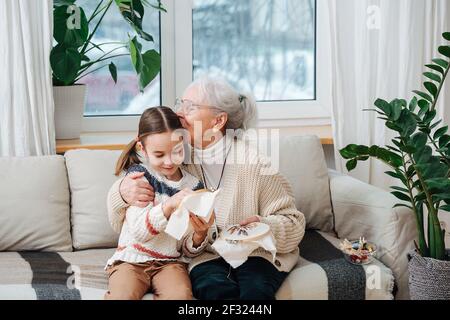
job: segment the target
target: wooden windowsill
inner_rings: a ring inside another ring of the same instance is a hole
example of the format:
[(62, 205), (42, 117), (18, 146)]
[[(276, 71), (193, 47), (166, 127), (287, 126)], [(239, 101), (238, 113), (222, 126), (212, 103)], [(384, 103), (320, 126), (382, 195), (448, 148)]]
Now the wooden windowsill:
[[(56, 140), (56, 154), (62, 154), (69, 150), (80, 149), (103, 150), (123, 150), (127, 144), (130, 143), (135, 136), (135, 132), (103, 132), (101, 133), (82, 133), (80, 139), (66, 140)], [(331, 126), (317, 126), (315, 127), (302, 127), (295, 130), (295, 134), (316, 135), (320, 138), (323, 145), (332, 145), (333, 141), (332, 137)]]

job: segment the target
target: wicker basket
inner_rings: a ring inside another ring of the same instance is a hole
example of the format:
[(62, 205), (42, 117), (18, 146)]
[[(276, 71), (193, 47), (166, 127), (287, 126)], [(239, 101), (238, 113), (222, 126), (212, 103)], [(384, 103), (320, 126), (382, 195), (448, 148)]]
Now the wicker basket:
[(443, 261), (430, 258), (424, 258), (417, 251), (413, 251), (408, 254), (409, 262), (408, 268), (409, 270), (409, 284), (410, 296), (412, 300), (450, 300), (450, 261)]

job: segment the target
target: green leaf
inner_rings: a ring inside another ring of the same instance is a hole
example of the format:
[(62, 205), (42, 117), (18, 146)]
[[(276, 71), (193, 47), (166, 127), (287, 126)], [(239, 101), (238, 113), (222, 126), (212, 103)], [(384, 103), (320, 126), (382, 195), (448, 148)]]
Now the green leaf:
[(402, 187), (394, 186), (390, 186), (390, 188), (394, 190), (408, 193), (410, 191), (407, 189)]
[(446, 69), (448, 68), (449, 64), (448, 62), (442, 59), (433, 59), (432, 61), (443, 68)]
[(419, 133), (415, 133), (411, 138), (411, 142), (415, 148), (420, 149), (424, 147), (427, 143), (427, 139), (428, 139), (427, 135), (421, 132), (417, 132)]
[(357, 160), (355, 159), (353, 159), (351, 160), (346, 163), (346, 167), (349, 172), (355, 169), (357, 165)]
[(439, 125), (442, 121), (442, 119), (436, 122), (430, 126), (430, 129), (433, 129)]
[(438, 209), (443, 210), (449, 212), (450, 212), (450, 205), (445, 205), (443, 206), (442, 206)]
[(427, 90), (431, 93), (433, 97), (436, 97), (438, 89), (436, 85), (434, 83), (430, 82), (425, 82), (424, 85)]
[(390, 104), (386, 101), (382, 99), (377, 99), (374, 104), (375, 104), (376, 108), (377, 107), (385, 114), (389, 117), (390, 116), (392, 112), (392, 108)]
[(89, 34), (89, 25), (85, 14), (82, 8), (75, 6), (60, 6), (55, 8), (53, 12), (54, 23), (53, 32), (54, 39), (60, 44), (64, 44), (65, 46), (78, 48), (85, 44)]
[(416, 130), (417, 126), (417, 123), (414, 117), (411, 112), (407, 109), (403, 109), (400, 117), (398, 121), (397, 120), (397, 124), (401, 129), (401, 133), (402, 137), (408, 137), (413, 134)]
[(112, 61), (109, 65), (109, 70), (113, 80), (117, 85), (117, 69), (114, 63)]
[(142, 26), (144, 15), (144, 7), (141, 0), (115, 0), (116, 5), (118, 6), (119, 10), (123, 17), (131, 26), (137, 33), (141, 38), (147, 41), (153, 41), (153, 37), (147, 33), (143, 30)]
[(395, 191), (390, 193), (392, 194), (398, 198), (398, 199), (409, 202), (412, 202), (411, 198), (407, 195), (401, 192)]
[(447, 145), (450, 141), (450, 135), (445, 134), (445, 135), (442, 136), (439, 140), (439, 147), (442, 148), (446, 147)]
[(442, 35), (445, 40), (450, 41), (450, 32), (444, 32)]
[(151, 83), (156, 77), (160, 71), (161, 65), (161, 56), (157, 51), (153, 50), (149, 50), (142, 55), (143, 61), (143, 65), (142, 70), (140, 74), (140, 82), (139, 80), (141, 91), (143, 91), (147, 85)]
[(73, 85), (81, 65), (81, 61), (82, 57), (76, 48), (69, 47), (59, 44), (51, 50), (50, 57), (50, 61), (53, 72), (53, 75), (65, 85)]
[(432, 120), (436, 117), (436, 110), (431, 110), (433, 111), (428, 111), (425, 116), (423, 120), (424, 123), (428, 125), (430, 124)]
[(136, 37), (133, 37), (129, 42), (129, 47), (131, 59), (133, 65), (135, 69), (138, 74), (142, 71), (143, 64), (143, 60), (141, 52), (142, 48), (142, 45), (138, 42)]
[(417, 97), (413, 97), (411, 101), (410, 100), (409, 109), (411, 112), (414, 112), (417, 107), (418, 103), (418, 101)]
[(433, 138), (435, 139), (433, 140), (438, 140), (440, 138), (446, 133), (447, 133), (448, 129), (448, 126), (443, 126), (445, 127), (440, 128), (435, 132)]
[(445, 56), (450, 58), (450, 46), (440, 46), (438, 49), (439, 53), (440, 53)]
[(424, 146), (423, 148), (416, 150), (416, 151), (413, 156), (416, 163), (421, 164), (427, 163), (430, 159), (432, 155), (432, 150), (430, 146)]
[(424, 75), (425, 76), (430, 79), (439, 83), (442, 81), (441, 77), (438, 75), (434, 73), (429, 72), (425, 72)]
[(445, 72), (443, 68), (437, 65), (431, 64), (427, 64), (426, 67), (427, 67), (442, 74), (446, 73)]
[(433, 102), (433, 99), (427, 94), (423, 92), (416, 90), (412, 91), (415, 93), (426, 100), (430, 102)]
[(404, 100), (395, 99), (390, 103), (391, 107), (391, 117), (390, 117), (394, 122), (398, 120), (400, 117), (402, 110), (402, 108), (406, 106), (406, 101)]

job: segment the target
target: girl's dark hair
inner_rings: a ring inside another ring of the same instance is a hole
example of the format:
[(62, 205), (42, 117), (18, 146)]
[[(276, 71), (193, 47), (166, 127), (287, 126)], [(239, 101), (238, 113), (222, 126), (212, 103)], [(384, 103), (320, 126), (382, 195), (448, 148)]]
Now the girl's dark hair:
[(142, 163), (139, 157), (136, 148), (137, 141), (142, 141), (142, 139), (149, 135), (163, 133), (183, 128), (179, 118), (175, 112), (168, 107), (162, 106), (147, 109), (142, 115), (139, 123), (138, 138), (130, 142), (123, 151), (117, 163), (115, 171), (115, 175), (118, 176), (124, 171), (125, 171), (133, 165)]

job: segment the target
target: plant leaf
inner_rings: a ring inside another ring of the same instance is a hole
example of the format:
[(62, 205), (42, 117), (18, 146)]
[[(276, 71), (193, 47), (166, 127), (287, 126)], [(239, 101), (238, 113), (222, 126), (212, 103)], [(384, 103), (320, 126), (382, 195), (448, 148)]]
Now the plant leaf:
[(440, 46), (438, 50), (439, 52), (440, 53), (445, 56), (450, 58), (450, 46)]
[(109, 70), (113, 80), (117, 85), (117, 69), (114, 63), (112, 61), (109, 65)]
[[(89, 25), (85, 14), (82, 7), (62, 5), (64, 6), (55, 7), (53, 13), (54, 24), (53, 33), (54, 38), (59, 44), (63, 44), (67, 47), (73, 47), (78, 48), (85, 44), (89, 34)], [(78, 15), (78, 9), (79, 11), (79, 19), (75, 17)], [(74, 11), (70, 8), (75, 8)]]
[(441, 77), (438, 75), (434, 73), (429, 72), (425, 72), (424, 75), (425, 76), (430, 79), (439, 83), (442, 81)]
[(416, 90), (412, 91), (415, 93), (426, 100), (430, 102), (433, 102), (433, 99), (427, 94), (423, 92)]
[(442, 59), (433, 59), (432, 61), (443, 68), (446, 69), (448, 68), (449, 64), (448, 62)]
[(440, 66), (432, 64), (427, 64), (426, 67), (427, 67), (442, 74), (446, 73), (445, 72), (444, 69)]
[(386, 101), (382, 99), (377, 99), (374, 104), (375, 104), (376, 108), (377, 107), (385, 113), (388, 117), (390, 116), (392, 112), (392, 108), (390, 104)]
[(435, 132), (433, 138), (435, 139), (433, 140), (438, 140), (440, 138), (446, 133), (447, 133), (448, 129), (448, 126), (443, 126), (445, 127), (440, 128)]
[(412, 202), (409, 196), (401, 192), (395, 191), (391, 192), (391, 194), (392, 194), (398, 198), (398, 199), (409, 202)]
[(50, 57), (50, 61), (54, 77), (61, 81), (65, 85), (73, 85), (81, 65), (82, 58), (80, 54), (76, 48), (71, 47), (67, 47), (63, 44), (59, 44), (51, 50)]
[(418, 103), (418, 101), (417, 97), (413, 97), (409, 105), (409, 110), (412, 112), (414, 112), (417, 107)]
[(142, 55), (143, 63), (142, 70), (139, 75), (140, 75), (140, 82), (139, 80), (141, 91), (143, 91), (147, 85), (151, 83), (156, 77), (160, 71), (161, 65), (161, 56), (157, 51), (153, 50), (149, 50)]
[(430, 82), (425, 82), (424, 85), (427, 90), (431, 93), (433, 97), (436, 97), (438, 89), (436, 85), (434, 83)]
[(346, 167), (349, 172), (355, 169), (357, 165), (357, 160), (355, 159), (353, 159), (351, 160), (346, 163)]

